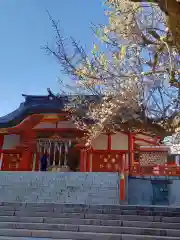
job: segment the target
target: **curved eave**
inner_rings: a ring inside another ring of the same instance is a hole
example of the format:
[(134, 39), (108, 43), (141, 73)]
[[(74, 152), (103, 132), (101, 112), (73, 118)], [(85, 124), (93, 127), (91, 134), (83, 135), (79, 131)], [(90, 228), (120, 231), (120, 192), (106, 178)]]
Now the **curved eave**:
[(36, 114), (52, 114), (63, 113), (63, 109), (58, 108), (54, 106), (45, 107), (41, 106), (36, 106), (32, 107), (20, 107), (20, 108), (16, 110), (12, 113), (0, 118), (0, 128), (10, 128), (14, 127), (18, 125), (23, 121), (29, 116)]

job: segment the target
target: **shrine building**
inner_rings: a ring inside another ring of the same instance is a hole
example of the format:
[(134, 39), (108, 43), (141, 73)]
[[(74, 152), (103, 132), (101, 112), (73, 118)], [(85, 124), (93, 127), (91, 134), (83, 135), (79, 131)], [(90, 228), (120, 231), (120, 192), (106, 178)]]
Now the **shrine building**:
[(125, 131), (113, 133), (109, 132), (100, 134), (92, 142), (91, 146), (87, 148), (81, 142), (81, 138), (84, 136), (85, 132), (77, 128), (73, 122), (69, 113), (64, 110), (66, 105), (71, 103), (72, 97), (63, 96), (57, 97), (50, 95), (44, 96), (39, 96), (23, 95), (25, 101), (13, 112), (5, 116), (0, 118), (0, 147), (1, 171), (40, 171), (40, 158), (46, 151), (49, 161), (48, 171), (57, 171), (62, 172), (66, 171), (95, 172), (117, 172), (121, 174), (120, 188), (122, 200), (125, 196), (125, 186), (126, 176), (136, 177), (137, 176), (152, 176), (180, 175), (180, 171), (174, 162), (169, 163), (168, 158), (169, 148), (159, 143), (159, 137), (150, 135), (143, 133), (137, 133)]

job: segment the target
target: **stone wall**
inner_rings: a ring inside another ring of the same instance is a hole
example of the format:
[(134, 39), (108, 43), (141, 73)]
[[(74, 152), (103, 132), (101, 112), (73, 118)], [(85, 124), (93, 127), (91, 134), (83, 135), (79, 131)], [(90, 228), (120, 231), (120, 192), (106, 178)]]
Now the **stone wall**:
[[(119, 176), (115, 173), (81, 173), (35, 172), (2, 172), (0, 174), (0, 201), (3, 202), (7, 201), (10, 202), (46, 202), (88, 204), (119, 204)], [(128, 203), (134, 205), (148, 205), (155, 204), (154, 199), (154, 187), (156, 188), (158, 181), (164, 182), (168, 181), (168, 204), (180, 206), (180, 178), (174, 177), (169, 178), (161, 177), (129, 177), (127, 187), (128, 199)], [(167, 204), (167, 202), (162, 203), (160, 201), (156, 203), (159, 205)]]
[(152, 191), (151, 182), (146, 180), (144, 180), (140, 178), (129, 178), (128, 185), (128, 203), (131, 204), (135, 205), (138, 204), (142, 204), (147, 205), (152, 204)]
[(19, 202), (45, 202), (68, 203), (91, 204), (119, 204), (119, 179), (118, 174), (114, 173), (76, 173), (38, 172), (0, 172), (0, 201)]
[(172, 183), (170, 191), (170, 196), (169, 200), (171, 205), (175, 205), (180, 206), (180, 178), (175, 178), (173, 181), (173, 185)]

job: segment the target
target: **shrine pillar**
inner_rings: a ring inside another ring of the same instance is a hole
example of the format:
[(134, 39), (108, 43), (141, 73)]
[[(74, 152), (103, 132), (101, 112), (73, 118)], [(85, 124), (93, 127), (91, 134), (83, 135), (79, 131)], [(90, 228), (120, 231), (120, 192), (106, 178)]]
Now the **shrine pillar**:
[(113, 150), (112, 149), (112, 133), (107, 133), (108, 138), (107, 149), (109, 151)]
[(85, 151), (86, 150), (82, 149), (80, 151), (80, 172), (86, 172), (86, 164)]
[(34, 153), (36, 153), (35, 134), (33, 131), (29, 131), (24, 133), (22, 141), (22, 145), (20, 146), (22, 154), (22, 157), (19, 166), (19, 170), (22, 171), (32, 171), (33, 165), (33, 157)]
[[(124, 178), (123, 180), (122, 178), (122, 182), (123, 182), (124, 182), (124, 186), (123, 187), (124, 189), (125, 194), (124, 196), (124, 200), (128, 201), (128, 182), (129, 174), (134, 163), (134, 135), (133, 133), (129, 131), (128, 136), (128, 166), (126, 166)], [(123, 184), (123, 183), (122, 184), (123, 186)]]
[(32, 153), (28, 147), (23, 147), (22, 150), (22, 157), (20, 162), (19, 169), (21, 171), (32, 171), (32, 159), (33, 161)]
[(123, 167), (120, 180), (120, 201), (128, 201), (128, 181), (129, 173), (134, 162), (134, 136), (132, 132), (129, 132), (128, 135), (128, 166), (124, 166), (126, 165), (126, 158), (123, 162)]
[(134, 137), (133, 133), (129, 132), (128, 135), (128, 145), (129, 159), (129, 166), (131, 167), (133, 165), (134, 161)]
[(125, 201), (126, 199), (126, 178), (124, 173), (122, 172), (120, 176), (120, 201)]
[(76, 146), (77, 150), (78, 148), (80, 152), (80, 172), (86, 172), (87, 170), (87, 159), (88, 161), (87, 156), (87, 147), (85, 145), (81, 144), (77, 144)]
[(3, 154), (2, 150), (4, 139), (4, 135), (0, 135), (0, 171), (2, 168)]
[(4, 139), (4, 135), (0, 135), (0, 150), (2, 150)]
[(120, 185), (119, 183), (120, 187), (119, 191), (120, 193), (120, 201), (124, 201), (123, 202), (127, 200), (127, 196), (128, 180), (127, 181), (128, 176), (126, 166), (126, 155), (123, 155), (122, 160), (121, 158), (122, 164), (122, 168), (120, 174)]
[(38, 151), (36, 149), (35, 155), (36, 159), (35, 166), (35, 171), (39, 171), (40, 169), (40, 155)]

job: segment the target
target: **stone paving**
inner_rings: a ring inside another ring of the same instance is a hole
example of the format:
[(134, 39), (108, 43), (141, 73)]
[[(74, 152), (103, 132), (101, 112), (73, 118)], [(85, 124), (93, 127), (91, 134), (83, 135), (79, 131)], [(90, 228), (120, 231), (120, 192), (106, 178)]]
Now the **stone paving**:
[(0, 172), (0, 202), (45, 202), (68, 203), (95, 204), (119, 204), (119, 179), (118, 174), (114, 173), (62, 173), (52, 172), (54, 173), (40, 172)]

